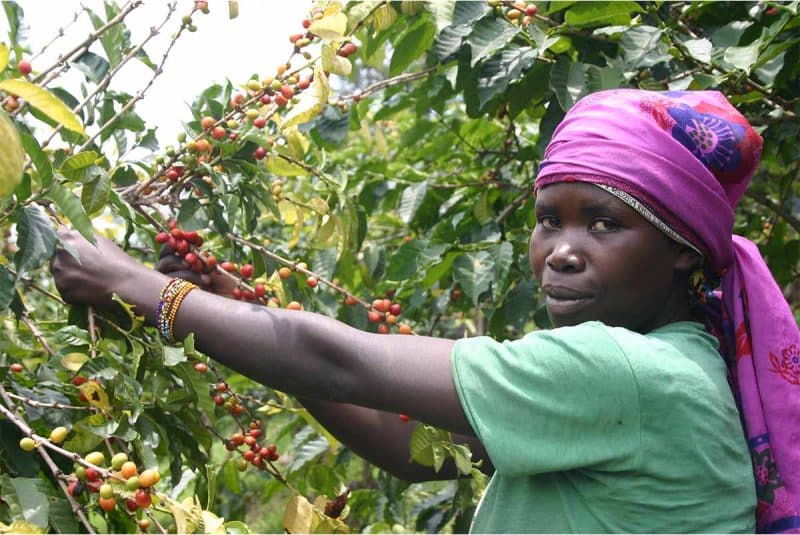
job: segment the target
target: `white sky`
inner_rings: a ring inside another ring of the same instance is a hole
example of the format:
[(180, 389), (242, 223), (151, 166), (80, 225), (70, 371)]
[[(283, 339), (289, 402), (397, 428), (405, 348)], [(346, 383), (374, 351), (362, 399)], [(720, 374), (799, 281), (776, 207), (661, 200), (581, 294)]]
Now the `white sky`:
[[(274, 75), (275, 69), (289, 57), (293, 47), (288, 39), (289, 35), (303, 31), (301, 22), (311, 8), (311, 0), (239, 0), (239, 17), (229, 20), (227, 0), (209, 0), (210, 13), (206, 15), (199, 12), (194, 16), (195, 33), (184, 32), (171, 51), (162, 73), (136, 106), (136, 110), (149, 128), (158, 127), (157, 136), (162, 146), (173, 143), (182, 121), (191, 118), (188, 105), (205, 88), (214, 83), (230, 79), (234, 86), (241, 85), (255, 73), (260, 76)], [(102, 2), (95, 0), (20, 0), (27, 28), (27, 46), (35, 55), (58, 34), (58, 29), (70, 23), (83, 4), (105, 17)], [(137, 45), (149, 32), (151, 27), (160, 25), (168, 11), (166, 0), (146, 0), (124, 20), (130, 31), (132, 44)], [(48, 48), (46, 53), (33, 61), (34, 73), (51, 65), (59, 54), (70, 50), (84, 39), (93, 29), (85, 13), (77, 21), (66, 28), (65, 35)], [(159, 64), (171, 36), (180, 26), (182, 16), (191, 12), (194, 0), (177, 0), (177, 9), (160, 34), (145, 45), (145, 49), (154, 64)], [(116, 76), (110, 88), (134, 95), (145, 85), (153, 72), (137, 60), (130, 60)], [(75, 72), (54, 86), (62, 85), (78, 98), (82, 73)], [(0, 12), (0, 41), (9, 45), (7, 22), (4, 14)], [(104, 56), (98, 42), (91, 50)]]

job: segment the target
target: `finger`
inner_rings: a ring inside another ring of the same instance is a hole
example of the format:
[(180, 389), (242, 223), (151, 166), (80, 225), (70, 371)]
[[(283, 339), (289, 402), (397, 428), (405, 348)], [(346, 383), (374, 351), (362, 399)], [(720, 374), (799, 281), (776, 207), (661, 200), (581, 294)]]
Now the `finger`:
[(163, 258), (174, 253), (176, 249), (170, 248), (168, 244), (164, 244), (159, 254), (159, 258)]
[(162, 258), (157, 264), (155, 268), (158, 271), (162, 273), (170, 273), (175, 271), (184, 270), (189, 267), (183, 258), (175, 255), (171, 255)]

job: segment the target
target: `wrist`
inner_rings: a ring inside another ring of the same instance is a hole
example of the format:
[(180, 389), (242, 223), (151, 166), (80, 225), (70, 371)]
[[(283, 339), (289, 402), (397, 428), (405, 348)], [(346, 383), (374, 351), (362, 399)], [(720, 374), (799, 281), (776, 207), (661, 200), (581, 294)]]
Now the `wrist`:
[(160, 298), (161, 291), (171, 278), (154, 270), (142, 269), (134, 272), (123, 278), (116, 286), (114, 290), (123, 301), (134, 306), (136, 315), (143, 315), (147, 324), (154, 325), (156, 312)]

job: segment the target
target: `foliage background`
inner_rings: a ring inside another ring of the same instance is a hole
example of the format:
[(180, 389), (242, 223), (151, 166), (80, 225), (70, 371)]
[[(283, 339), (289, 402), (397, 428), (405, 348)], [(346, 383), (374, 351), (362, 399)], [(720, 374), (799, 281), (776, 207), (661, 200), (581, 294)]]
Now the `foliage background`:
[[(766, 139), (761, 165), (737, 213), (736, 232), (755, 240), (794, 310), (800, 314), (800, 215), (798, 139), (800, 40), (796, 2), (543, 2), (527, 21), (502, 2), (392, 2), (369, 0), (342, 6), (328, 2), (316, 41), (293, 54), (289, 71), (253, 72), (253, 78), (199, 88), (186, 134), (171, 147), (158, 147), (153, 129), (136, 114), (136, 104), (169, 65), (168, 56), (184, 31), (203, 31), (202, 13), (194, 2), (181, 3), (172, 17), (153, 22), (155, 32), (175, 32), (163, 57), (147, 57), (124, 26), (139, 3), (107, 4), (103, 12), (81, 11), (99, 30), (65, 64), (21, 78), (16, 63), (43, 48), (22, 38), (23, 9), (12, 1), (2, 4), (11, 29), (0, 52), (0, 96), (21, 138), (27, 162), (21, 183), (0, 201), (0, 308), (4, 334), (0, 335), (0, 529), (131, 531), (146, 513), (156, 521), (152, 529), (281, 531), (285, 528), (328, 531), (466, 531), (483, 480), (408, 485), (359, 459), (321, 429), (296, 401), (216, 366), (203, 376), (192, 365), (205, 359), (189, 341), (180, 349), (163, 346), (153, 331), (125, 313), (109, 316), (59, 302), (46, 267), (62, 223), (89, 235), (107, 233), (144, 262), (153, 263), (158, 246), (153, 237), (174, 217), (184, 229), (202, 231), (206, 248), (222, 259), (249, 263), (284, 307), (290, 300), (363, 329), (377, 329), (367, 318), (369, 303), (389, 293), (404, 307), (401, 319), (419, 333), (450, 337), (482, 335), (511, 338), (548, 324), (527, 262), (527, 241), (534, 224), (531, 195), (536, 166), (557, 122), (577, 99), (596, 90), (619, 87), (722, 90)], [(161, 468), (160, 504), (147, 511), (102, 513), (92, 495), (73, 499), (62, 491), (77, 458), (96, 448), (127, 451), (141, 466)], [(265, 442), (275, 442), (282, 455), (272, 475), (253, 469), (237, 471), (239, 454), (225, 449), (224, 441), (251, 417), (264, 421)], [(284, 110), (257, 102), (267, 77), (309, 76), (316, 65), (314, 84)], [(411, 446), (417, 461), (434, 464), (451, 455), (470, 474), (469, 459), (434, 430), (420, 425)], [(137, 60), (152, 68), (153, 77), (128, 93), (106, 89), (118, 67)], [(39, 453), (25, 453), (16, 445), (29, 426), (41, 437), (60, 424), (72, 431), (61, 452), (43, 439)], [(223, 380), (248, 411), (241, 418), (214, 404), (208, 390)], [(97, 379), (109, 402), (84, 404), (70, 380), (76, 374)], [(203, 116), (238, 122), (225, 130), (238, 138), (211, 139), (199, 124)], [(342, 525), (321, 513), (325, 504), (350, 488)], [(86, 79), (78, 92), (59, 86), (59, 69), (78, 69)], [(209, 139), (213, 150), (205, 161), (191, 147), (197, 139)], [(264, 129), (255, 128), (246, 115), (248, 108), (269, 119)], [(349, 38), (359, 50), (347, 59), (334, 53)], [(178, 183), (163, 179), (170, 167), (182, 168)], [(285, 264), (297, 270), (287, 281), (275, 274)], [(368, 306), (345, 306), (343, 296), (355, 295)], [(235, 11), (237, 4), (212, 1), (210, 8)], [(312, 290), (304, 281), (311, 272), (323, 282)], [(245, 95), (246, 105), (230, 105), (235, 93)], [(264, 160), (253, 157), (257, 146), (268, 149)], [(321, 496), (316, 511), (303, 506)], [(23, 372), (11, 372), (12, 363), (23, 363)]]

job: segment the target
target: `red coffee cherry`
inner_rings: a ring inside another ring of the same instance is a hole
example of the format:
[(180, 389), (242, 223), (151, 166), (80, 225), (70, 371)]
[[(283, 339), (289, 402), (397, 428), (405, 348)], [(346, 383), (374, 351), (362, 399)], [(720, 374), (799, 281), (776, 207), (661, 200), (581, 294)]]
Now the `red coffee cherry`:
[(24, 59), (18, 62), (18, 71), (24, 76), (26, 76), (32, 72), (32, 66), (30, 62)]
[(160, 232), (156, 235), (155, 239), (157, 243), (162, 244), (166, 243), (169, 239), (170, 235), (164, 231)]
[(208, 367), (206, 363), (202, 362), (198, 362), (194, 365), (194, 369), (198, 372), (202, 374), (204, 374), (208, 371)]
[(253, 275), (254, 271), (254, 267), (250, 264), (245, 264), (241, 267), (240, 274), (241, 274), (243, 278), (249, 278)]

